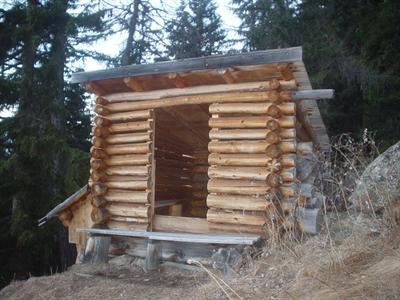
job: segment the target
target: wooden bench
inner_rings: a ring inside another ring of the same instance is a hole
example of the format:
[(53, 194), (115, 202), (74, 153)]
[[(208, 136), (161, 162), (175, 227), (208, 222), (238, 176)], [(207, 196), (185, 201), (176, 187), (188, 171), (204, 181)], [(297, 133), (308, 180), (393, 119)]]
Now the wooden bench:
[(85, 252), (86, 261), (90, 261), (92, 263), (102, 263), (107, 262), (111, 236), (118, 236), (142, 238), (148, 239), (145, 263), (146, 270), (155, 270), (159, 269), (161, 249), (160, 241), (209, 244), (232, 245), (252, 245), (260, 239), (260, 236), (254, 235), (236, 235), (214, 234), (199, 234), (189, 233), (167, 232), (159, 232), (137, 231), (113, 229), (87, 228), (78, 228), (77, 231), (89, 233), (92, 237), (88, 240), (94, 245), (89, 250)]

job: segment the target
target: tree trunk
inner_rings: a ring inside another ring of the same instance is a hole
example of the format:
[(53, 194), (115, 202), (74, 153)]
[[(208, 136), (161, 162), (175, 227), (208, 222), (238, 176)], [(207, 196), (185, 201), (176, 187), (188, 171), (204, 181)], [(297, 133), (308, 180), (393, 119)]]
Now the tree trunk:
[(128, 31), (128, 36), (125, 49), (124, 49), (121, 60), (121, 65), (128, 65), (132, 63), (131, 58), (133, 47), (134, 36), (136, 32), (136, 27), (138, 23), (139, 13), (139, 8), (140, 0), (134, 0), (133, 6), (133, 10), (132, 15), (130, 19)]

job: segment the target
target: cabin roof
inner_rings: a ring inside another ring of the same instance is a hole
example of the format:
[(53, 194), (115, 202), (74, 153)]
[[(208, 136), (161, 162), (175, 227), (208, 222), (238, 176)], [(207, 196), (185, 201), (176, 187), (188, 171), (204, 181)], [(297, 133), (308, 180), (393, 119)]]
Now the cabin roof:
[(80, 189), (56, 206), (50, 211), (42, 218), (38, 220), (39, 226), (43, 225), (44, 224), (49, 220), (55, 217), (57, 217), (60, 212), (71, 206), (79, 201), (84, 197), (88, 195), (89, 193), (88, 185), (85, 185)]
[[(71, 81), (75, 83), (84, 83), (89, 91), (101, 96), (119, 93), (142, 92), (177, 88), (177, 81), (183, 82), (185, 87), (238, 83), (267, 81), (273, 79), (288, 80), (283, 71), (279, 71), (281, 67), (289, 72), (298, 85), (298, 90), (312, 90), (308, 74), (302, 60), (302, 47), (294, 47), (293, 48), (277, 49), (225, 55), (217, 55), (148, 64), (126, 66), (110, 69), (86, 72), (73, 73)], [(300, 101), (298, 105), (298, 112), (303, 124), (306, 124), (306, 130), (316, 146), (323, 152), (330, 152), (329, 139), (315, 99), (305, 100)], [(234, 82), (229, 82), (224, 75), (226, 70)]]
[(197, 70), (204, 70), (243, 66), (248, 66), (266, 64), (275, 64), (287, 62), (294, 62), (302, 60), (302, 47), (293, 47), (291, 48), (257, 51), (238, 54), (216, 55), (203, 57), (182, 59), (171, 61), (159, 62), (150, 64), (132, 65), (109, 69), (85, 72), (73, 73), (71, 80), (72, 83), (80, 83), (107, 79), (137, 76), (154, 75), (175, 72), (185, 72)]

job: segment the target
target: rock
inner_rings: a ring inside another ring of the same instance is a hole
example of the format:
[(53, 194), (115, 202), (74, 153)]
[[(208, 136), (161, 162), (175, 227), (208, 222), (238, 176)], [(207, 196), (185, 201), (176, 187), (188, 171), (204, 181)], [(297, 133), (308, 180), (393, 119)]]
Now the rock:
[(357, 209), (367, 213), (375, 213), (383, 211), (388, 205), (392, 205), (393, 201), (400, 201), (400, 140), (379, 156), (366, 168), (357, 184), (355, 189), (350, 198), (350, 200)]

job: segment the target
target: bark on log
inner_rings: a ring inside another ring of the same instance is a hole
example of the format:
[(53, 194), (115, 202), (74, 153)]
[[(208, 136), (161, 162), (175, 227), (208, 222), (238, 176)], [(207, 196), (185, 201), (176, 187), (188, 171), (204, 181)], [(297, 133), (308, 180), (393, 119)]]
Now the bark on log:
[(279, 130), (279, 134), (282, 139), (295, 139), (296, 137), (296, 130), (293, 128), (282, 128)]

